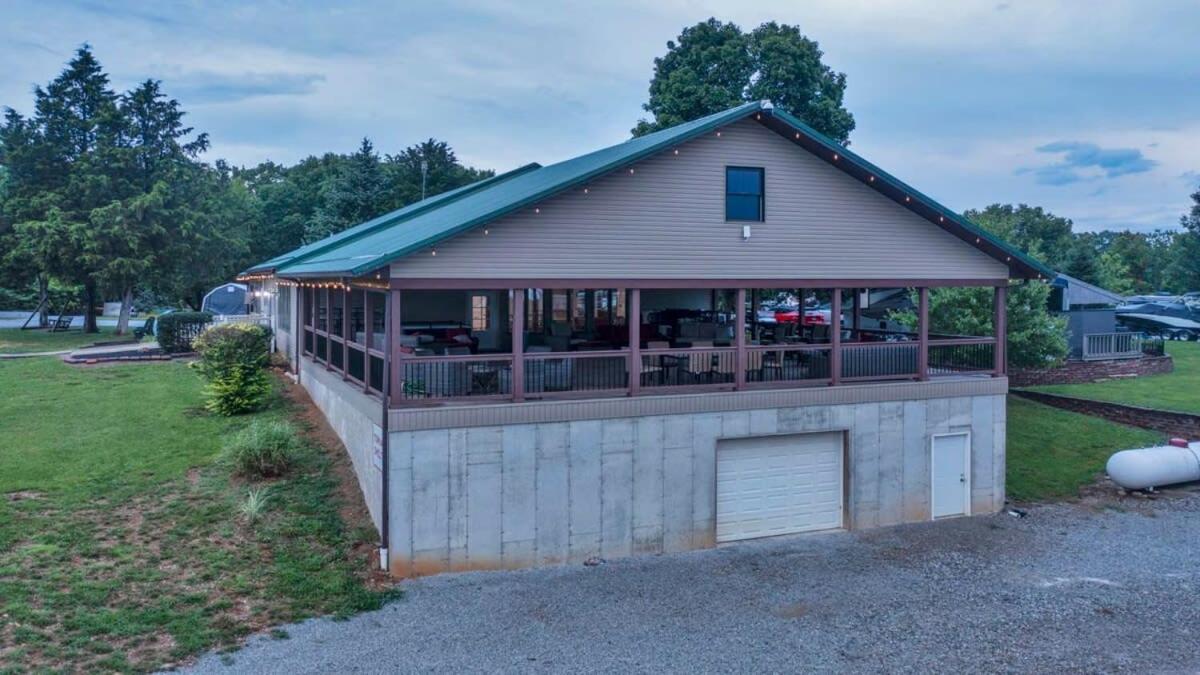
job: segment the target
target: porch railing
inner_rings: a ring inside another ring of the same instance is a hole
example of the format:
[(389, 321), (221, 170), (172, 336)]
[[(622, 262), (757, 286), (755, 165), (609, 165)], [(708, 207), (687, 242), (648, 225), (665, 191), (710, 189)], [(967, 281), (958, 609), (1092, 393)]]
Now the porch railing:
[[(834, 346), (830, 343), (746, 345), (741, 356), (736, 346), (631, 350), (624, 348), (598, 351), (528, 352), (522, 355), (523, 398), (538, 399), (752, 389), (782, 388), (876, 381), (911, 380), (933, 377), (994, 373), (994, 338), (954, 338), (929, 340), (926, 372), (922, 373), (921, 342), (902, 337), (894, 341), (850, 342), (840, 344), (840, 377), (833, 378)], [(418, 405), (423, 402), (511, 400), (515, 395), (512, 354), (476, 354), (447, 356), (406, 356), (402, 359), (403, 379), (397, 400), (403, 405)], [(739, 362), (744, 376), (738, 377)]]
[(1123, 332), (1113, 332), (1111, 333), (1093, 333), (1084, 335), (1082, 353), (1083, 360), (1098, 360), (1136, 358), (1143, 356), (1143, 337), (1141, 333)]

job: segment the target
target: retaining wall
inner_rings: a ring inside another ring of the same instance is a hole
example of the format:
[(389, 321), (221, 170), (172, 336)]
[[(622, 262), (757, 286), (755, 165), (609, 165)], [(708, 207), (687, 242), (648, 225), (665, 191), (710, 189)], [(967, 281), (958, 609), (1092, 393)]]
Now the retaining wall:
[(1011, 387), (1056, 384), (1081, 384), (1122, 377), (1137, 377), (1170, 373), (1173, 369), (1173, 359), (1168, 355), (1154, 357), (1148, 356), (1140, 358), (1091, 361), (1069, 361), (1061, 367), (1045, 369), (1026, 369), (1010, 368), (1008, 375)]
[(1173, 436), (1182, 437), (1192, 440), (1200, 439), (1200, 415), (1147, 408), (1028, 390), (1013, 390), (1013, 394), (1032, 400), (1059, 408), (1103, 418), (1117, 423), (1155, 430)]

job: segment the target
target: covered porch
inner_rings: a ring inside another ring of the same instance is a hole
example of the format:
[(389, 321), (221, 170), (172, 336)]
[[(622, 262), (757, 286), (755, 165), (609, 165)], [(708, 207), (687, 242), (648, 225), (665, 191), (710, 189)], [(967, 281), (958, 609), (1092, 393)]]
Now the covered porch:
[(305, 279), (283, 282), (298, 286), (302, 328), (297, 351), (373, 395), (386, 396), (393, 408), (463, 404), (827, 386), (867, 382), (1004, 375), (1005, 280), (992, 281), (994, 308), (992, 336), (941, 335), (930, 331), (929, 292), (934, 286), (986, 285), (980, 282), (877, 280), (630, 280), (625, 282), (577, 279), (508, 281), (332, 280)]

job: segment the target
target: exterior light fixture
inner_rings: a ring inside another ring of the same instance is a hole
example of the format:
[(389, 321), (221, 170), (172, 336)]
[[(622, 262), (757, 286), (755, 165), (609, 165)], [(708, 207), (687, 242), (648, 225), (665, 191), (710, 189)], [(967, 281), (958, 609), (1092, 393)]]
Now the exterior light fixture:
[(869, 177), (869, 182), (873, 182), (875, 181), (875, 177), (873, 175)]
[(485, 228), (483, 231), (483, 233), (485, 236), (490, 234), (489, 229)]
[(534, 212), (535, 210), (535, 214), (540, 214), (540, 207), (535, 207)]
[(905, 196), (905, 202), (908, 203), (912, 200), (911, 199), (909, 196)]
[(678, 155), (679, 154), (679, 150), (678, 149), (674, 149), (673, 152), (674, 155)]
[(434, 256), (438, 255), (436, 249), (435, 249), (431, 251), (431, 255)]
[(630, 167), (629, 172), (631, 175), (635, 173), (635, 169)]
[(839, 159), (839, 155), (836, 153), (834, 153), (832, 158), (836, 161), (837, 160)]

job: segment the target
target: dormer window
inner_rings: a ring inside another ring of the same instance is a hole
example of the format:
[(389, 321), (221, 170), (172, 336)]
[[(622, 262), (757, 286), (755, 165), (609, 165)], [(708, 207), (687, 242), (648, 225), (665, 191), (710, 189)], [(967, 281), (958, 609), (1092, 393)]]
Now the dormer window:
[(763, 221), (765, 212), (764, 179), (764, 169), (747, 167), (726, 167), (726, 221)]

